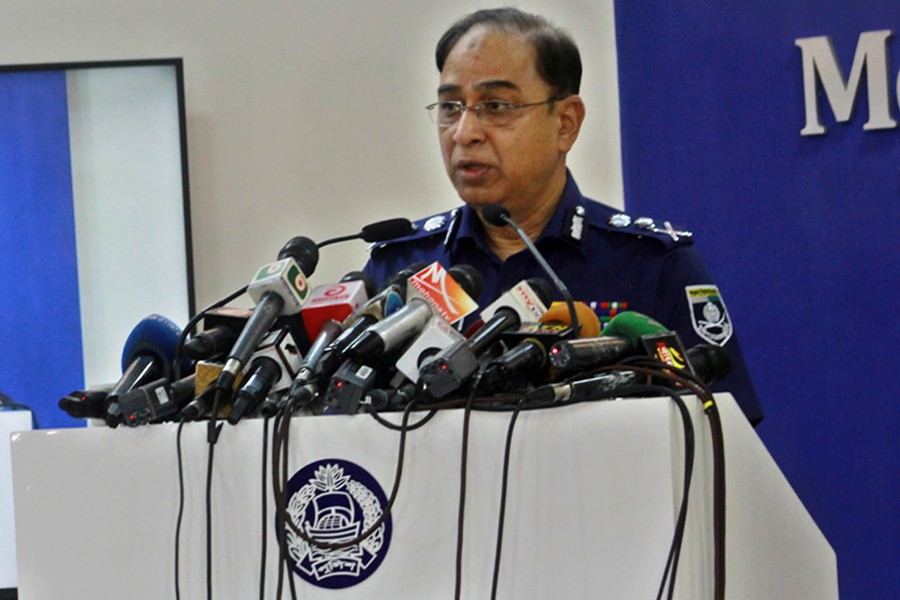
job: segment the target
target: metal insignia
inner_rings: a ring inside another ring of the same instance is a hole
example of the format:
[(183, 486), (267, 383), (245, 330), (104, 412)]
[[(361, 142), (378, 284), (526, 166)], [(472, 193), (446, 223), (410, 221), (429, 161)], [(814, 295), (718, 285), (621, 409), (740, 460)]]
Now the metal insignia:
[(631, 217), (624, 213), (618, 213), (611, 216), (608, 222), (611, 226), (618, 228), (623, 228), (629, 226), (631, 223)]
[(695, 331), (703, 340), (723, 347), (733, 334), (733, 326), (723, 300), (716, 286), (708, 284), (687, 286), (685, 290), (691, 313), (692, 324)]
[(570, 234), (571, 238), (577, 241), (581, 241), (583, 233), (584, 210), (581, 206), (577, 207), (573, 216), (570, 222)]
[(675, 243), (681, 238), (689, 238), (693, 236), (692, 232), (684, 230), (676, 230), (669, 221), (664, 221), (663, 227), (658, 227), (651, 218), (642, 217), (635, 220), (635, 227), (656, 233), (663, 233), (669, 235)]
[(425, 231), (430, 232), (435, 231), (441, 228), (445, 224), (446, 220), (445, 215), (437, 215), (432, 217), (431, 217), (424, 223), (423, 227)]

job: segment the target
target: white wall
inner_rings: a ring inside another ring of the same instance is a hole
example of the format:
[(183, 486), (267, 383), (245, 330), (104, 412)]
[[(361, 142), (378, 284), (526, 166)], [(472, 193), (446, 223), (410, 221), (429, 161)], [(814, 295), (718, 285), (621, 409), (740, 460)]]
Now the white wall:
[[(318, 240), (354, 232), (370, 221), (397, 216), (417, 218), (459, 203), (443, 172), (435, 132), (423, 108), (436, 97), (437, 74), (433, 62), (433, 46), (444, 29), (458, 16), (484, 5), (410, 0), (362, 1), (262, 0), (254, 3), (217, 0), (104, 2), (87, 0), (6, 0), (0, 21), (0, 62), (6, 64), (173, 57), (184, 57), (197, 307), (201, 308), (246, 283), (257, 266), (271, 261), (286, 239), (303, 234)], [(574, 0), (563, 3), (535, 0), (518, 6), (544, 15), (571, 32), (581, 48), (585, 70), (582, 92), (588, 108), (587, 121), (570, 163), (584, 193), (621, 207), (622, 201), (614, 32), (612, 0)], [(313, 283), (329, 282), (362, 265), (367, 255), (362, 241), (324, 249)]]

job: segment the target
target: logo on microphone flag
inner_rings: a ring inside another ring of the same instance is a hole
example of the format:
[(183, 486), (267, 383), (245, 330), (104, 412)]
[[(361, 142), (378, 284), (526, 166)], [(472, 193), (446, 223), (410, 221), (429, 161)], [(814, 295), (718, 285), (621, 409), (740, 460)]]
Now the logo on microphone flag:
[(446, 321), (452, 324), (469, 314), (478, 308), (477, 304), (447, 272), (439, 262), (435, 261), (408, 279), (409, 290), (417, 294), (429, 302)]
[[(290, 478), (287, 487), (287, 510), (289, 517), (307, 537), (315, 541), (333, 544), (355, 540), (382, 517), (387, 498), (381, 486), (365, 469), (354, 463), (340, 459), (324, 459), (307, 464)], [(282, 533), (287, 536), (288, 553), (294, 570), (302, 579), (315, 586), (331, 589), (341, 589), (351, 587), (367, 579), (382, 564), (390, 545), (393, 521), (389, 515), (367, 538), (344, 548), (330, 549), (319, 547), (304, 540), (289, 526), (285, 525)]]

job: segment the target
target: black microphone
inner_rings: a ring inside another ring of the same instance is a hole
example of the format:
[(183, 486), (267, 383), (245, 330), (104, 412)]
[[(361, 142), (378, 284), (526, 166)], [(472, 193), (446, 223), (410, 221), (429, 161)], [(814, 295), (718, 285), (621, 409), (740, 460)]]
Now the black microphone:
[(569, 309), (572, 327), (576, 334), (581, 330), (573, 299), (568, 289), (533, 243), (529, 237), (511, 217), (508, 210), (497, 204), (487, 204), (482, 209), (482, 216), (489, 224), (499, 227), (509, 225), (515, 230), (535, 259), (551, 280), (561, 294)]
[(600, 394), (635, 385), (644, 377), (633, 371), (610, 371), (585, 379), (574, 381), (542, 385), (526, 393), (522, 399), (526, 402), (540, 403), (569, 401), (576, 402), (594, 399)]
[(231, 409), (227, 420), (232, 425), (236, 425), (244, 415), (250, 413), (269, 393), (273, 385), (281, 375), (281, 369), (276, 360), (269, 356), (260, 356), (252, 361), (247, 371), (248, 377), (235, 394)]
[(165, 378), (161, 378), (149, 383), (133, 389), (120, 396), (118, 402), (121, 411), (123, 424), (132, 427), (161, 421), (176, 414), (183, 408), (184, 404), (192, 399), (194, 395), (196, 375), (192, 374), (179, 380), (172, 382)]
[[(534, 389), (525, 394), (524, 401), (540, 403), (570, 401), (575, 402), (594, 399), (601, 394), (635, 385), (644, 381), (647, 376), (631, 371), (608, 371), (589, 378), (544, 385)], [(729, 352), (723, 348), (706, 344), (701, 344), (688, 349), (685, 353), (694, 372), (705, 384), (710, 384), (725, 377), (730, 373), (731, 365)]]
[(203, 319), (203, 330), (194, 335), (184, 343), (183, 350), (184, 354), (193, 360), (209, 360), (222, 356), (231, 350), (252, 312), (251, 310), (228, 307), (216, 307), (206, 312)]
[(721, 380), (730, 374), (732, 367), (730, 354), (725, 348), (715, 345), (699, 344), (688, 349), (686, 353), (689, 362), (697, 376), (708, 385)]
[[(515, 331), (504, 333), (504, 337), (509, 344), (511, 340), (519, 340), (518, 344), (499, 357), (489, 362), (483, 369), (478, 388), (489, 393), (521, 387), (523, 383), (534, 383), (544, 380), (550, 372), (550, 365), (547, 360), (548, 350), (556, 343), (568, 338), (572, 331), (569, 319), (571, 313), (560, 311), (556, 315), (558, 319), (546, 322), (525, 324)], [(592, 311), (588, 310), (584, 313), (586, 327), (581, 331), (599, 330), (599, 321)]]
[(321, 328), (319, 334), (312, 344), (292, 383), (289, 391), (285, 398), (280, 399), (272, 398), (267, 398), (260, 407), (260, 414), (265, 417), (271, 417), (291, 403), (295, 406), (301, 406), (310, 402), (318, 393), (318, 379), (320, 375), (320, 362), (327, 348), (338, 336), (342, 330), (342, 325), (336, 321), (331, 320), (325, 322)]
[(486, 320), (470, 339), (461, 341), (446, 348), (424, 361), (419, 371), (419, 376), (426, 385), (431, 395), (436, 398), (441, 398), (459, 389), (465, 381), (478, 370), (478, 356), (485, 349), (499, 341), (501, 334), (510, 329), (519, 327), (523, 321), (530, 322), (536, 321), (545, 313), (550, 302), (550, 285), (543, 279), (533, 278), (521, 282), (501, 295), (500, 298), (482, 312), (482, 318)]
[(91, 418), (102, 419), (106, 417), (107, 411), (107, 391), (93, 390), (75, 390), (59, 400), (58, 407), (74, 418)]
[(372, 243), (386, 241), (409, 235), (415, 231), (415, 227), (408, 219), (402, 218), (395, 218), (374, 223), (363, 227), (360, 233), (332, 238), (319, 243), (318, 248), (340, 242), (356, 239), (361, 239), (367, 242)]
[(550, 350), (550, 361), (553, 366), (564, 371), (584, 371), (616, 363), (628, 356), (640, 352), (642, 336), (669, 332), (666, 327), (649, 317), (633, 311), (626, 311), (614, 316), (598, 337), (565, 340), (555, 343)]

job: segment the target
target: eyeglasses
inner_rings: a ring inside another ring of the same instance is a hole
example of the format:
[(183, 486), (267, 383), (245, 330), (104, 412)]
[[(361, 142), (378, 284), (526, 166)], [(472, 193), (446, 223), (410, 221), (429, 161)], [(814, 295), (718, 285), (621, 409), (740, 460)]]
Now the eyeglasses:
[(440, 101), (426, 106), (432, 121), (441, 128), (447, 128), (457, 125), (465, 111), (472, 110), (481, 123), (486, 126), (499, 127), (510, 125), (518, 116), (518, 110), (552, 103), (560, 99), (553, 97), (540, 102), (518, 104), (499, 100), (491, 100), (466, 106), (462, 101)]

